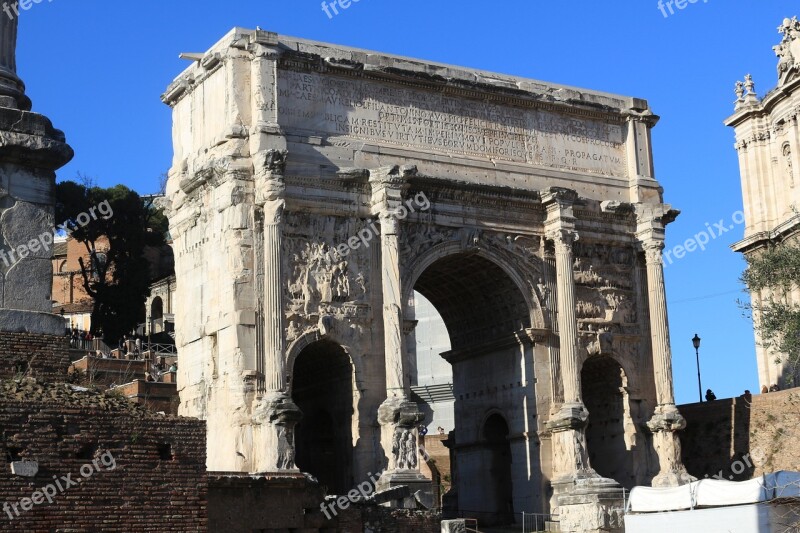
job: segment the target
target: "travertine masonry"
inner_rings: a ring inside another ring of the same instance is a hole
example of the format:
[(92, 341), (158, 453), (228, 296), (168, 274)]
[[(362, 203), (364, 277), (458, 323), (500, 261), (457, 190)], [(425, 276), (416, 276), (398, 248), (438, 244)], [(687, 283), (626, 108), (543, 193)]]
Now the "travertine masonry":
[[(345, 491), (380, 471), (380, 487), (410, 486), (412, 495), (402, 505), (430, 500), (430, 483), (419, 471), (416, 431), (424, 416), (411, 400), (407, 337), (416, 326), (409, 307), (415, 289), (433, 303), (445, 321), (453, 348), (442, 356), (453, 365), (456, 429), (453, 441), (453, 486), (447, 498), (461, 509), (481, 513), (487, 523), (506, 523), (519, 512), (558, 512), (566, 523), (596, 517), (580, 526), (586, 531), (617, 527), (622, 484), (686, 482), (677, 434), (684, 422), (674, 407), (665, 290), (658, 254), (668, 225), (679, 214), (663, 203), (661, 188), (654, 176), (650, 134), (658, 119), (643, 100), (288, 37), (265, 31), (234, 28), (170, 85), (162, 100), (173, 108), (174, 158), (167, 190), (177, 281), (175, 308), (182, 413), (208, 421), (208, 466), (211, 471), (287, 475), (306, 470), (332, 491)], [(594, 380), (621, 384), (612, 398), (592, 398), (611, 387), (592, 387), (581, 381), (587, 366)], [(610, 428), (608, 442), (597, 442), (598, 428)], [(616, 449), (619, 457), (607, 458), (592, 451)]]

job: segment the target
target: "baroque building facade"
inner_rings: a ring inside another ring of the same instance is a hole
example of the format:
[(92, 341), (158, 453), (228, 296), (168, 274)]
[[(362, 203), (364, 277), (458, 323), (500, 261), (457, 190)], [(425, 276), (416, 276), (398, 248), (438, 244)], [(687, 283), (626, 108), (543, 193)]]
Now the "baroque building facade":
[[(747, 257), (754, 257), (770, 246), (788, 242), (796, 242), (800, 231), (800, 214), (797, 209), (800, 198), (800, 126), (797, 119), (800, 114), (800, 20), (785, 18), (778, 28), (783, 40), (773, 48), (778, 58), (778, 86), (761, 98), (757, 96), (753, 79), (750, 75), (736, 84), (735, 113), (726, 120), (726, 125), (734, 128), (740, 169), (745, 221), (744, 238), (733, 245), (733, 249)], [(800, 376), (785, 354), (766, 347), (756, 327), (756, 351), (760, 386), (769, 388), (776, 384), (782, 387), (797, 386)], [(795, 287), (785, 295), (768, 288), (752, 292), (753, 321), (758, 325), (759, 317), (758, 307), (774, 299), (792, 304), (800, 304), (800, 288)]]
[(424, 417), (412, 399), (408, 343), (413, 334), (413, 291), (431, 302), (446, 323), (451, 349), (442, 356), (452, 365), (455, 430), (449, 442), (454, 456), (452, 502), (460, 510), (479, 514), (488, 522), (508, 522), (518, 512), (556, 512), (568, 531), (620, 530), (622, 488), (640, 484), (677, 485), (690, 480), (681, 463), (678, 432), (686, 425), (675, 406), (662, 260), (665, 227), (676, 217), (654, 176), (650, 132), (658, 120), (644, 100), (291, 38), (264, 31), (235, 28), (175, 80), (161, 98), (173, 109), (174, 159), (166, 192), (176, 271), (175, 314), (182, 414), (207, 420), (209, 471), (294, 475), (307, 471), (338, 495), (381, 471), (379, 488), (407, 485), (422, 501), (430, 483), (420, 474), (417, 431)]

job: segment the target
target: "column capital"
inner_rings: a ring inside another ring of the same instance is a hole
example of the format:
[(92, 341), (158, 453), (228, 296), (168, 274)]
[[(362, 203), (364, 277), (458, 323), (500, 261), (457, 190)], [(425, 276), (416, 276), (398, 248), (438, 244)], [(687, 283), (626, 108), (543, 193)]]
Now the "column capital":
[(665, 247), (665, 244), (663, 240), (655, 239), (649, 239), (639, 243), (639, 247), (645, 254), (647, 264), (661, 264), (663, 260), (663, 251)]
[(571, 229), (556, 229), (546, 232), (546, 238), (554, 242), (556, 253), (572, 252), (572, 247), (579, 239), (579, 234), (575, 231)]
[(392, 214), (394, 213), (385, 212), (381, 212), (379, 216), (382, 236), (395, 236), (399, 235), (400, 229), (400, 222), (397, 217)]
[(373, 214), (380, 217), (382, 222), (387, 218), (395, 218), (395, 212), (402, 204), (404, 193), (409, 184), (409, 179), (417, 175), (417, 167), (412, 165), (399, 166), (395, 165), (369, 170), (368, 181), (371, 187), (372, 195), (371, 201)]
[(646, 423), (651, 432), (655, 433), (661, 431), (668, 431), (672, 432), (681, 431), (686, 428), (687, 422), (674, 404), (666, 404), (656, 408), (655, 412), (652, 418)]
[(288, 152), (284, 150), (269, 150), (256, 155), (256, 165), (255, 203), (264, 208), (264, 224), (274, 224), (280, 222), (285, 204), (285, 184), (283, 175), (285, 171)]
[(547, 206), (555, 205), (559, 207), (568, 207), (574, 205), (578, 199), (578, 195), (577, 191), (571, 189), (559, 187), (551, 187), (541, 191), (541, 195), (542, 203)]

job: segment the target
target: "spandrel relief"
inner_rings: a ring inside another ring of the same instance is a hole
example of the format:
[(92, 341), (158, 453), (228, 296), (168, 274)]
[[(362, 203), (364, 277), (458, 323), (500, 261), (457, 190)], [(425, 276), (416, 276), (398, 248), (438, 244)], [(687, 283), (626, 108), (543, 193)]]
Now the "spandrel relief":
[(283, 240), (283, 267), (286, 274), (285, 297), (288, 319), (287, 336), (289, 340), (297, 338), (324, 316), (332, 316), (343, 319), (362, 319), (368, 314), (365, 310), (370, 276), (369, 269), (371, 248), (378, 245), (379, 236), (375, 235), (372, 241), (359, 241), (359, 248), (348, 246), (345, 254), (341, 253), (344, 245), (361, 231), (370, 226), (369, 221), (354, 221), (330, 217), (301, 214), (287, 217), (288, 230)]

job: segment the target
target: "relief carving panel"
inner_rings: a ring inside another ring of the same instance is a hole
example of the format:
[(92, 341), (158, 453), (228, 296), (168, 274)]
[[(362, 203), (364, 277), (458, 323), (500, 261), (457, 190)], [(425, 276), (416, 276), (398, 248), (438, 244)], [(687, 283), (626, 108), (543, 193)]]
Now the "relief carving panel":
[(287, 337), (289, 341), (296, 339), (311, 327), (318, 327), (322, 330), (333, 327), (330, 318), (364, 322), (370, 316), (367, 295), (369, 288), (371, 251), (369, 244), (342, 257), (333, 249), (367, 227), (367, 222), (321, 215), (303, 214), (287, 214), (283, 243), (283, 268), (286, 278), (284, 290), (287, 318)]

